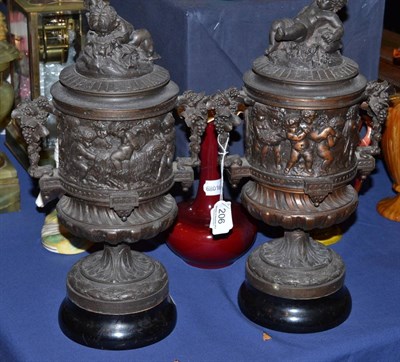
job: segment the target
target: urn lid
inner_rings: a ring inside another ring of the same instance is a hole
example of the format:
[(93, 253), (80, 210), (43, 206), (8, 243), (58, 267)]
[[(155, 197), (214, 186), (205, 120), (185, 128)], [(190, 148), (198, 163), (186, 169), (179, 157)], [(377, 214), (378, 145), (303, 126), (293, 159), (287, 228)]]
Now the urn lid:
[(271, 57), (267, 56), (263, 56), (256, 59), (253, 64), (252, 70), (258, 75), (262, 77), (268, 78), (273, 81), (280, 81), (294, 84), (313, 85), (322, 85), (328, 83), (342, 82), (354, 78), (359, 74), (358, 65), (357, 63), (348, 58), (341, 56), (339, 61), (332, 64), (316, 64), (312, 67), (300, 66), (298, 63), (296, 58), (291, 59), (283, 64)]
[(357, 63), (341, 55), (340, 50), (342, 46), (341, 38), (344, 32), (343, 24), (336, 13), (346, 4), (347, 0), (314, 0), (310, 5), (306, 7), (293, 19), (281, 19), (274, 22), (270, 30), (270, 44), (264, 55), (254, 61), (252, 69), (244, 75), (244, 83), (249, 94), (257, 100), (266, 99), (278, 106), (282, 106), (306, 108), (310, 107), (320, 109), (332, 106), (332, 102), (343, 106), (356, 103), (360, 100), (367, 83), (365, 77), (360, 75)]
[[(170, 80), (169, 71), (153, 63), (159, 57), (155, 51), (151, 35), (147, 29), (136, 29), (129, 23), (117, 14), (115, 10), (107, 1), (101, 0), (87, 1), (88, 11), (86, 15), (90, 29), (87, 33), (85, 44), (75, 64), (65, 67), (60, 74), (59, 81), (53, 85), (51, 92), (56, 105), (60, 110), (72, 115), (81, 116), (91, 119), (110, 119), (116, 114), (119, 119), (129, 119), (155, 115), (164, 112), (165, 108), (172, 108), (179, 90), (176, 84)], [(145, 115), (140, 112), (148, 110)]]

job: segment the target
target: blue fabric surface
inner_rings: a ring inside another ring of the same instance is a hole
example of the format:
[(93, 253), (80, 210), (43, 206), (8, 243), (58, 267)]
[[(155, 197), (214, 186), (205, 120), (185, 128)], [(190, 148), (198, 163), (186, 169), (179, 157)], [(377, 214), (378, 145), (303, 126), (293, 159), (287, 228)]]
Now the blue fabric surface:
[[(262, 55), (268, 46), (268, 35), (271, 24), (276, 19), (295, 16), (304, 6), (310, 4), (311, 0), (153, 0), (137, 0), (133, 1), (113, 0), (111, 2), (119, 14), (138, 28), (146, 27), (151, 33), (155, 43), (155, 49), (162, 57), (159, 63), (169, 70), (173, 79), (181, 88), (210, 93), (233, 86), (242, 87), (242, 74), (250, 68), (254, 59)], [(377, 79), (384, 9), (384, 0), (350, 0), (341, 15), (344, 22), (345, 34), (343, 41), (343, 54), (358, 62), (362, 73), (370, 80)]]
[[(177, 306), (178, 322), (171, 335), (157, 344), (136, 350), (115, 352), (95, 350), (78, 345), (65, 337), (58, 326), (57, 315), (59, 306), (65, 295), (66, 276), (73, 264), (85, 255), (68, 256), (52, 254), (41, 246), (40, 234), (45, 214), (36, 208), (34, 202), (36, 194), (34, 183), (4, 146), (4, 137), (0, 136), (0, 149), (6, 152), (17, 168), (21, 185), (21, 212), (0, 214), (0, 361), (154, 361), (179, 362), (227, 361), (400, 361), (400, 224), (383, 218), (375, 210), (376, 203), (384, 197), (393, 195), (389, 178), (381, 161), (361, 194), (358, 210), (349, 223), (342, 240), (332, 247), (343, 257), (347, 268), (346, 284), (353, 298), (353, 310), (348, 320), (337, 328), (316, 334), (300, 335), (270, 331), (249, 322), (240, 312), (237, 305), (237, 292), (243, 280), (246, 255), (231, 266), (218, 270), (204, 270), (190, 267), (170, 251), (165, 244), (158, 245), (149, 241), (146, 253), (164, 263), (169, 275), (171, 294)], [(251, 66), (252, 60), (263, 52), (267, 45), (268, 29), (272, 20), (278, 17), (294, 15), (309, 0), (239, 0), (235, 1), (197, 0), (140, 0), (130, 1), (113, 0), (112, 3), (122, 16), (133, 23), (136, 28), (145, 27), (151, 31), (156, 43), (156, 49), (163, 57), (160, 63), (170, 70), (173, 79), (184, 89), (204, 90), (208, 93), (231, 86), (241, 87), (241, 74)], [(376, 78), (383, 7), (382, 0), (350, 0), (346, 23), (345, 54), (360, 63), (361, 71), (371, 79)], [(259, 233), (253, 249), (270, 238), (273, 232), (265, 226)], [(263, 341), (264, 330), (272, 336), (271, 340)]]
[[(400, 224), (381, 217), (375, 210), (376, 203), (384, 197), (392, 195), (391, 183), (381, 161), (360, 197), (359, 207), (341, 241), (331, 247), (343, 257), (347, 268), (346, 284), (352, 295), (353, 309), (349, 319), (337, 328), (316, 334), (297, 335), (270, 331), (249, 322), (240, 312), (237, 305), (237, 293), (244, 277), (244, 267), (247, 254), (231, 266), (218, 270), (204, 270), (190, 267), (168, 249), (165, 244), (158, 245), (149, 241), (146, 253), (159, 260), (164, 264), (169, 274), (171, 294), (177, 306), (178, 318), (176, 327), (172, 334), (157, 344), (136, 350), (115, 352), (95, 350), (78, 345), (65, 337), (58, 326), (57, 315), (59, 306), (65, 295), (66, 275), (74, 263), (86, 254), (67, 256), (50, 253), (41, 246), (40, 233), (45, 215), (34, 207), (35, 194), (32, 181), (6, 149), (10, 158), (17, 167), (21, 186), (21, 211), (0, 215), (1, 254), (0, 259), (0, 361), (163, 361), (167, 362), (244, 361), (398, 361), (400, 357), (400, 317), (399, 313), (400, 297)], [(259, 233), (253, 249), (270, 238), (271, 230), (265, 226)], [(263, 341), (264, 330), (272, 336), (270, 341)], [(0, 136), (0, 150), (5, 150), (4, 137)]]

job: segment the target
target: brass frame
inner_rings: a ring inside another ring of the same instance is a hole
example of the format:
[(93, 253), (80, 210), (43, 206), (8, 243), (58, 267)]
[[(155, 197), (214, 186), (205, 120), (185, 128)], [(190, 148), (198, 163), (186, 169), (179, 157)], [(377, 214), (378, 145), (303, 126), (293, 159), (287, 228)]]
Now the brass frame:
[[(7, 6), (10, 13), (13, 11), (18, 10), (25, 14), (27, 18), (29, 57), (29, 68), (31, 84), (31, 98), (33, 99), (40, 96), (40, 82), (39, 59), (39, 41), (38, 37), (39, 19), (42, 13), (51, 14), (71, 14), (82, 11), (84, 8), (83, 1), (71, 1), (67, 2), (61, 1), (45, 4), (33, 4), (28, 0), (7, 0)], [(11, 24), (8, 22), (9, 30)], [(81, 12), (80, 19), (82, 16)]]

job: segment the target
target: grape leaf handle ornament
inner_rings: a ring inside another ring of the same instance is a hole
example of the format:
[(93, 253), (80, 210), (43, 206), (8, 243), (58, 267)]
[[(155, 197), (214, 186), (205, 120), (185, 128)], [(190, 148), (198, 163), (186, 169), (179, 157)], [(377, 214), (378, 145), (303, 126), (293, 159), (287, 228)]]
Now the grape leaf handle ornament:
[(198, 93), (188, 90), (178, 97), (177, 106), (179, 115), (184, 121), (186, 125), (190, 130), (191, 134), (189, 138), (189, 144), (190, 158), (180, 158), (178, 163), (184, 163), (193, 167), (200, 165), (199, 155), (202, 135), (203, 135), (207, 124), (208, 116), (207, 103), (208, 97), (203, 93)]
[(189, 143), (189, 147), (190, 157), (177, 157), (174, 163), (174, 173), (175, 181), (181, 183), (184, 191), (187, 191), (192, 185), (194, 178), (193, 168), (200, 165), (199, 153), (201, 148), (202, 136), (206, 128), (208, 117), (208, 113), (206, 104), (208, 97), (203, 93), (198, 93), (188, 90), (178, 97), (176, 109), (179, 116), (190, 130)]
[[(248, 98), (244, 92), (236, 88), (232, 87), (211, 96), (208, 102), (208, 107), (211, 111), (214, 117), (214, 121), (217, 133), (221, 144), (225, 144), (229, 136), (233, 129), (241, 124), (242, 120), (240, 115), (246, 112), (246, 108), (251, 105), (254, 105), (254, 101)], [(241, 157), (239, 154), (225, 156), (224, 164), (230, 183), (233, 187), (237, 187), (241, 179), (251, 176), (250, 166), (245, 157)]]
[(60, 183), (58, 175), (58, 170), (51, 165), (39, 165), (42, 141), (50, 134), (46, 126), (46, 122), (50, 113), (54, 113), (52, 104), (45, 97), (41, 96), (32, 101), (25, 101), (19, 104), (12, 112), (11, 117), (19, 122), (22, 131), (22, 135), (27, 145), (27, 149), (30, 165), (28, 169), (29, 174), (34, 178), (38, 178), (42, 197), (44, 203), (48, 203), (61, 195), (64, 191)]
[(358, 169), (361, 179), (365, 179), (375, 168), (375, 161), (374, 157), (380, 153), (380, 149), (379, 144), (382, 137), (382, 129), (387, 117), (389, 106), (389, 97), (390, 85), (387, 81), (381, 82), (374, 81), (368, 83), (365, 92), (366, 100), (361, 104), (360, 108), (367, 113), (371, 120), (369, 125), (370, 129), (370, 141), (368, 146), (361, 145), (357, 148), (356, 152), (358, 163)]
[(229, 134), (236, 126), (240, 125), (242, 120), (239, 116), (239, 111), (240, 105), (242, 105), (244, 101), (239, 90), (235, 88), (230, 88), (224, 91), (220, 91), (211, 96), (207, 103), (208, 109), (212, 112), (217, 133), (220, 137), (220, 141), (224, 144), (229, 136)]
[[(178, 98), (177, 107), (178, 113), (185, 122), (191, 133), (189, 140), (190, 157), (177, 158), (177, 164), (178, 170), (188, 166), (192, 167), (196, 167), (200, 165), (199, 153), (200, 153), (202, 139), (207, 123), (213, 121), (221, 144), (225, 144), (232, 130), (241, 123), (241, 119), (238, 114), (245, 108), (245, 95), (237, 89), (232, 87), (223, 91), (220, 91), (212, 95), (206, 95), (203, 93), (197, 93), (190, 90), (186, 91)], [(242, 166), (242, 158), (238, 155), (231, 155), (226, 157), (224, 164), (228, 169), (233, 165)]]
[(11, 116), (19, 122), (22, 132), (23, 137), (27, 145), (30, 164), (28, 171), (31, 176), (35, 178), (39, 178), (45, 175), (52, 175), (53, 171), (53, 167), (49, 165), (39, 166), (41, 146), (42, 140), (50, 134), (45, 124), (49, 115), (52, 111), (51, 103), (45, 97), (39, 97), (32, 101), (21, 102), (12, 113)]

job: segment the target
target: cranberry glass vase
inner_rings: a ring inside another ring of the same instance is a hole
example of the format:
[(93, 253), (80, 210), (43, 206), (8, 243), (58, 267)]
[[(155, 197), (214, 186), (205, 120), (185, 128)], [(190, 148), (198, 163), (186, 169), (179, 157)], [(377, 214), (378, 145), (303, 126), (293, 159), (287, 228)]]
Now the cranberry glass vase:
[(211, 217), (211, 209), (220, 198), (219, 194), (213, 193), (208, 195), (207, 187), (215, 189), (221, 177), (218, 161), (218, 147), (214, 122), (209, 122), (206, 128), (200, 152), (200, 171), (198, 191), (195, 198), (178, 204), (178, 216), (167, 242), (168, 246), (179, 256), (189, 264), (196, 267), (210, 269), (226, 267), (231, 264), (246, 252), (252, 246), (256, 232), (256, 226), (243, 207), (238, 203), (232, 202), (232, 215), (234, 227), (229, 233), (220, 235), (213, 235), (209, 226)]

